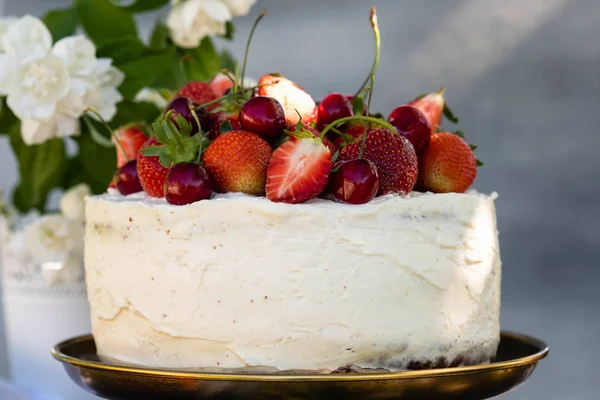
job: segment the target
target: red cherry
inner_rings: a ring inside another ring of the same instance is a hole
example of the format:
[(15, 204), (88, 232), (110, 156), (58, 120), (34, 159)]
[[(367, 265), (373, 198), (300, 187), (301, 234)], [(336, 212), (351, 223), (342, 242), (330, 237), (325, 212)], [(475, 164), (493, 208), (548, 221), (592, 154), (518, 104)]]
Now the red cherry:
[(317, 125), (318, 129), (322, 129), (332, 122), (345, 117), (352, 116), (353, 114), (352, 104), (347, 97), (339, 93), (333, 93), (326, 96), (320, 103), (318, 108)]
[(379, 189), (380, 182), (377, 167), (372, 161), (365, 159), (355, 159), (351, 160), (337, 162), (333, 167), (329, 180), (327, 191), (336, 201), (352, 204), (362, 204), (367, 203), (375, 197)]
[(213, 191), (213, 186), (212, 179), (204, 167), (196, 163), (187, 162), (183, 162), (174, 165), (170, 170), (166, 178), (164, 187), (165, 199), (169, 204), (178, 205), (184, 205), (211, 198)]
[(239, 116), (240, 123), (243, 129), (251, 131), (257, 134), (268, 141), (273, 141), (282, 135), (285, 127), (285, 116), (284, 111), (279, 101), (271, 97), (263, 96), (257, 96), (249, 99), (242, 107)]
[(399, 134), (406, 137), (413, 145), (417, 154), (419, 154), (426, 150), (429, 145), (431, 137), (431, 126), (427, 118), (421, 111), (414, 107), (406, 105), (401, 105), (392, 111), (387, 121), (396, 128)]
[(115, 176), (116, 180), (116, 187), (119, 192), (123, 195), (127, 195), (139, 192), (143, 190), (138, 176), (137, 167), (137, 160), (131, 160), (126, 163), (121, 167), (118, 170)]
[(190, 107), (193, 107), (201, 126), (202, 131), (207, 132), (211, 130), (211, 122), (210, 115), (207, 109), (198, 105), (188, 98), (184, 97), (177, 97), (171, 101), (164, 112), (165, 116), (169, 111), (173, 110), (173, 114), (171, 116), (173, 123), (176, 123), (176, 119), (177, 115), (181, 115), (192, 127), (191, 134), (199, 133), (199, 127), (193, 114)]

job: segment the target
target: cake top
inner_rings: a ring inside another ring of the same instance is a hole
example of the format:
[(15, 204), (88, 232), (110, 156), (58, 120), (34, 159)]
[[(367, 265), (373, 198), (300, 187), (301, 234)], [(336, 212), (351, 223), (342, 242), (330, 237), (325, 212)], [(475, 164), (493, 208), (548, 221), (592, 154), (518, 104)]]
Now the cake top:
[[(449, 132), (441, 128), (442, 116), (456, 124), (458, 120), (447, 107), (444, 98), (444, 89), (421, 96), (394, 109), (387, 119), (370, 109), (380, 54), (380, 36), (375, 8), (371, 8), (369, 19), (375, 39), (375, 55), (371, 71), (353, 95), (331, 93), (318, 102), (297, 84), (277, 73), (264, 74), (254, 86), (245, 77), (246, 57), (240, 70), (237, 65), (234, 72), (225, 70), (209, 83), (193, 82), (186, 84), (168, 104), (161, 119), (149, 129), (134, 125), (125, 128), (116, 133), (119, 168), (111, 185), (124, 195), (144, 191), (149, 197), (164, 198), (169, 204), (182, 205), (213, 198), (215, 193), (235, 192), (255, 196), (266, 196), (270, 201), (297, 204), (319, 197), (327, 200), (351, 204), (365, 204), (380, 196), (393, 194), (405, 196), (414, 190), (438, 193), (465, 192), (473, 183), (479, 162), (474, 155), (475, 146), (467, 144), (461, 131)], [(251, 29), (246, 48), (247, 56), (253, 33), (259, 21), (267, 14), (264, 10)]]

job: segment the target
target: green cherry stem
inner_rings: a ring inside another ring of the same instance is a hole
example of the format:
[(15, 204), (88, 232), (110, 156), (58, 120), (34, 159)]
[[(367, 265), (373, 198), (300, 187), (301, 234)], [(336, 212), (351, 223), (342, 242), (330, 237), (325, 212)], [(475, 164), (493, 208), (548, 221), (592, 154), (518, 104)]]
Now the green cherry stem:
[(129, 162), (130, 160), (122, 144), (118, 138), (114, 131), (106, 121), (99, 113), (94, 107), (89, 106), (84, 112), (93, 115), (100, 120), (116, 143), (123, 155), (126, 161)]
[(320, 136), (321, 139), (324, 138), (327, 132), (337, 126), (343, 123), (350, 121), (365, 121), (380, 125), (391, 130), (395, 132), (396, 128), (384, 120), (372, 117), (364, 116), (348, 116), (350, 117), (345, 117), (332, 122), (323, 129)]
[(371, 70), (369, 74), (359, 89), (354, 96), (357, 98), (368, 84), (371, 79), (371, 75), (375, 75), (377, 71), (380, 58), (380, 54), (381, 40), (380, 33), (378, 25), (378, 21), (375, 7), (372, 7), (370, 11), (370, 21), (374, 34), (376, 46), (376, 49), (374, 61)]
[[(205, 103), (203, 103), (200, 105), (204, 107), (217, 103), (219, 103), (224, 100), (228, 98), (229, 98), (229, 94), (227, 94), (223, 96)], [(248, 88), (240, 89), (240, 92), (250, 92), (258, 88), (271, 85), (273, 85), (276, 83), (265, 83), (267, 84), (262, 84), (254, 86)]]
[(246, 68), (249, 51), (250, 46), (253, 35), (258, 24), (263, 17), (267, 15), (267, 11), (268, 10), (264, 9), (255, 21), (250, 31), (246, 45), (241, 73), (241, 80), (240, 84), (243, 89)]

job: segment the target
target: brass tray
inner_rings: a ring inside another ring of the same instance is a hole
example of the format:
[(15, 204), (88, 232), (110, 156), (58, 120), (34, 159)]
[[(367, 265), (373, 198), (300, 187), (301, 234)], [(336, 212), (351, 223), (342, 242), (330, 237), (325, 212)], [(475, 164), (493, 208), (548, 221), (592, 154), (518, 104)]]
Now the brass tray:
[(515, 333), (503, 332), (496, 363), (466, 367), (400, 372), (360, 374), (296, 375), (254, 375), (194, 373), (120, 366), (100, 362), (96, 354), (95, 344), (92, 335), (81, 336), (60, 343), (52, 349), (52, 355), (63, 364), (70, 378), (81, 387), (103, 398), (115, 400), (228, 399), (260, 400), (265, 399), (295, 400), (300, 399), (320, 400), (417, 399), (459, 399), (464, 400), (488, 399), (516, 388), (530, 376), (539, 361), (547, 356), (549, 349), (545, 343), (535, 338)]

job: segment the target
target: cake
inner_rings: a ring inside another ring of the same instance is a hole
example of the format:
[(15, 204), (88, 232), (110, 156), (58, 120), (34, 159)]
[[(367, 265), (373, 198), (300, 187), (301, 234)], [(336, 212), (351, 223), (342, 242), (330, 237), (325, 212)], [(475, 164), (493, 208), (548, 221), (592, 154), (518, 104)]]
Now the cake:
[(180, 89), (146, 138), (143, 127), (128, 126), (117, 133), (118, 169), (108, 193), (86, 199), (85, 270), (94, 337), (99, 357), (112, 363), (179, 370), (256, 373), (320, 373), (416, 369), (460, 366), (492, 362), (500, 339), (499, 317), (501, 268), (494, 201), (496, 197), (470, 190), (480, 165), (462, 132), (442, 129), (442, 115), (457, 123), (444, 101), (444, 88), (396, 107), (386, 119), (368, 110), (379, 53), (379, 33), (373, 8), (370, 20), (375, 33), (377, 54), (370, 75), (354, 97), (331, 92), (318, 103), (302, 88), (279, 74), (264, 74), (255, 87), (234, 86), (226, 93), (209, 83), (191, 82)]

